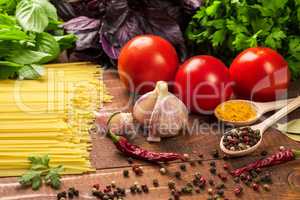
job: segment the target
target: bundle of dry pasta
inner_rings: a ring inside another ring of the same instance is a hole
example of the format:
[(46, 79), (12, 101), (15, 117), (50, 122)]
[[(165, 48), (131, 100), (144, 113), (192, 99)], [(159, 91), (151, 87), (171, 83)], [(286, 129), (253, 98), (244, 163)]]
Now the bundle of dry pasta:
[(70, 63), (66, 64), (59, 64), (47, 65), (45, 69), (45, 74), (41, 80), (6, 80), (0, 81), (0, 176), (18, 176), (28, 169), (29, 165), (28, 156), (37, 156), (48, 155), (51, 159), (50, 165), (56, 166), (60, 164), (64, 166), (64, 174), (78, 174), (93, 171), (92, 167), (89, 160), (89, 151), (91, 147), (89, 132), (90, 127), (94, 120), (93, 111), (98, 110), (104, 102), (109, 102), (112, 98), (108, 93), (103, 82), (101, 69), (96, 65), (89, 63)]

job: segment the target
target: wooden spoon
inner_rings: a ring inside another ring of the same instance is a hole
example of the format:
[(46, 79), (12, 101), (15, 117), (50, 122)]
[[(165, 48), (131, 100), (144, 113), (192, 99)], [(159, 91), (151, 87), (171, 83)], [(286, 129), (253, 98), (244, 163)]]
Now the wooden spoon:
[(260, 102), (255, 102), (247, 100), (231, 100), (224, 102), (218, 106), (218, 107), (229, 102), (242, 102), (247, 103), (252, 106), (256, 113), (256, 116), (246, 121), (232, 121), (226, 120), (220, 117), (216, 111), (216, 109), (214, 113), (215, 115), (218, 119), (219, 120), (229, 124), (232, 124), (236, 126), (243, 126), (250, 125), (254, 123), (259, 119), (261, 118), (261, 116), (268, 112), (279, 109), (285, 106), (290, 102), (294, 100), (294, 98), (290, 99), (283, 100), (268, 102), (264, 103)]
[(280, 119), (285, 116), (299, 107), (300, 107), (300, 96), (299, 96), (296, 98), (291, 102), (271, 116), (264, 121), (256, 125), (250, 126), (251, 129), (256, 130), (260, 130), (261, 137), (257, 144), (247, 149), (239, 151), (233, 151), (226, 149), (223, 143), (224, 136), (221, 138), (220, 145), (221, 150), (226, 154), (230, 155), (231, 156), (243, 156), (251, 153), (257, 149), (261, 143), (262, 141), (262, 137), (265, 130), (271, 126)]

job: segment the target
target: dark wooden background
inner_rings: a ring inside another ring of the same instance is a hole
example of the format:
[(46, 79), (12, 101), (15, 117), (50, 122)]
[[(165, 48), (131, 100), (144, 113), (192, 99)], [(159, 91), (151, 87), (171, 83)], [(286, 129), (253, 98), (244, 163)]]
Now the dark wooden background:
[[(93, 145), (93, 149), (91, 153), (91, 158), (93, 166), (97, 169), (97, 173), (74, 176), (64, 176), (61, 190), (65, 190), (70, 187), (76, 187), (80, 192), (80, 197), (76, 199), (96, 199), (91, 196), (90, 190), (93, 184), (98, 183), (103, 187), (113, 181), (123, 187), (130, 187), (136, 180), (141, 184), (148, 184), (150, 187), (150, 194), (132, 195), (128, 194), (125, 199), (136, 200), (166, 200), (171, 196), (167, 186), (168, 180), (175, 180), (179, 185), (183, 185), (190, 181), (194, 173), (199, 172), (208, 179), (211, 178), (217, 183), (221, 183), (218, 177), (210, 174), (209, 169), (209, 162), (215, 160), (219, 172), (224, 171), (222, 167), (225, 162), (220, 153), (220, 158), (214, 159), (211, 155), (212, 150), (218, 149), (219, 140), (222, 132), (213, 128), (209, 128), (165, 140), (158, 144), (150, 144), (146, 141), (144, 136), (140, 135), (133, 139), (134, 143), (150, 150), (161, 151), (171, 151), (190, 154), (192, 159), (199, 159), (197, 155), (204, 154), (202, 165), (197, 164), (193, 167), (187, 164), (187, 172), (183, 173), (180, 181), (176, 180), (173, 175), (168, 175), (162, 176), (159, 172), (159, 167), (143, 162), (135, 162), (143, 166), (144, 175), (139, 177), (132, 174), (130, 166), (125, 158), (117, 152), (113, 144), (106, 138), (92, 133)], [(262, 191), (256, 192), (249, 188), (243, 185), (244, 191), (242, 197), (236, 197), (233, 192), (235, 184), (230, 178), (226, 183), (225, 196), (229, 199), (236, 199), (255, 200), (259, 199), (286, 200), (300, 200), (300, 161), (296, 160), (291, 162), (270, 168), (272, 173), (273, 181), (270, 192)], [(56, 199), (57, 192), (47, 187), (43, 187), (38, 191), (20, 188), (16, 178), (0, 178), (0, 200), (8, 200), (21, 199), (19, 200)], [(237, 158), (226, 161), (232, 168), (236, 168), (260, 157), (260, 152), (265, 149), (270, 153), (277, 151), (281, 145), (291, 148), (300, 149), (300, 143), (293, 141), (271, 127), (265, 135), (261, 146), (254, 154), (241, 158)], [(105, 82), (109, 90), (114, 97), (113, 102), (105, 105), (105, 109), (109, 110), (130, 109), (130, 107), (125, 106), (128, 102), (129, 97), (116, 75), (112, 72), (106, 71), (104, 76)], [(190, 120), (191, 125), (196, 120), (199, 124), (204, 123), (216, 123), (216, 119), (212, 116), (191, 115)], [(289, 96), (293, 97), (300, 93), (300, 82), (293, 82), (289, 90)], [(208, 195), (206, 191), (202, 191), (200, 194), (182, 197), (181, 199), (192, 200), (207, 199)], [(172, 163), (167, 167), (170, 172), (179, 171), (179, 163)], [(288, 116), (288, 118), (295, 118), (300, 117), (300, 108)], [(152, 187), (152, 179), (157, 178), (160, 182), (160, 187), (156, 188)], [(122, 172), (125, 168), (130, 170), (130, 178), (123, 178)]]

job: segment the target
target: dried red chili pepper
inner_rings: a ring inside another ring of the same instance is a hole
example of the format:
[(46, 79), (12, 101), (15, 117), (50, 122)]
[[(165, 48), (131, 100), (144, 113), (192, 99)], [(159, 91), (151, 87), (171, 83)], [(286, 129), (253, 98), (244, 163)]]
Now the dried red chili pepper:
[[(138, 159), (153, 162), (164, 162), (178, 160), (185, 160), (185, 158), (183, 155), (176, 153), (163, 153), (153, 152), (143, 149), (140, 147), (136, 145), (132, 144), (125, 138), (121, 136), (118, 136), (113, 133), (109, 130), (108, 131), (108, 135), (111, 139), (119, 151), (128, 156)], [(110, 118), (108, 121), (108, 125), (113, 116), (114, 116), (119, 113), (114, 113)]]
[(248, 172), (254, 169), (260, 168), (267, 167), (283, 163), (293, 160), (300, 156), (300, 151), (288, 149), (286, 150), (280, 151), (274, 154), (273, 154), (266, 158), (259, 160), (256, 161), (249, 164), (244, 167), (234, 170), (230, 173), (234, 176), (239, 176), (244, 173), (247, 172)]

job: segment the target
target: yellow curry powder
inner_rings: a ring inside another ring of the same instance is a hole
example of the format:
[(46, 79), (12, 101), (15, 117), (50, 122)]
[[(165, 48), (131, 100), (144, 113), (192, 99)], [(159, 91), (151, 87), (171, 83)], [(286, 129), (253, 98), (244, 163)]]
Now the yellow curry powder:
[(255, 118), (255, 117), (257, 114), (255, 109), (250, 103), (238, 101), (229, 101), (219, 105), (216, 109), (216, 113), (218, 116), (220, 118), (226, 121), (239, 122), (249, 121), (251, 119)]

